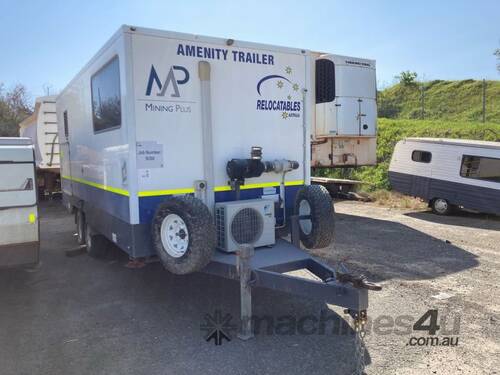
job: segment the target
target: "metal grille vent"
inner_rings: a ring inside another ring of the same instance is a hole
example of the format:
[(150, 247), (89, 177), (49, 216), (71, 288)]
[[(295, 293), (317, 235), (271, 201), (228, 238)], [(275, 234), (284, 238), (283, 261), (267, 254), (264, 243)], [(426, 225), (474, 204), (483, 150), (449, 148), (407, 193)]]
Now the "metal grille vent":
[(236, 243), (241, 244), (246, 243), (251, 244), (255, 242), (259, 239), (262, 234), (263, 226), (263, 221), (261, 216), (259, 212), (252, 208), (246, 208), (242, 209), (235, 215), (231, 224), (231, 235)]
[(224, 248), (225, 246), (225, 208), (223, 207), (218, 207), (216, 210), (216, 219), (217, 239), (218, 247), (220, 248)]
[(331, 60), (325, 59), (317, 59), (316, 62), (316, 104), (330, 102), (335, 99), (335, 68), (334, 64)]

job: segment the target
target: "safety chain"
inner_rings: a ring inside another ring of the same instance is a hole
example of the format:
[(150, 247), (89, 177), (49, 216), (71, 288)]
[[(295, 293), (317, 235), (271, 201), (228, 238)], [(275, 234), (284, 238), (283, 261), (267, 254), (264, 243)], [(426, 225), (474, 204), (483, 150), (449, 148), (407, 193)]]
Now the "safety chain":
[(366, 311), (362, 311), (354, 317), (354, 340), (355, 352), (354, 354), (356, 367), (352, 375), (364, 375), (365, 363), (365, 347), (364, 343), (365, 331), (365, 325), (367, 320)]

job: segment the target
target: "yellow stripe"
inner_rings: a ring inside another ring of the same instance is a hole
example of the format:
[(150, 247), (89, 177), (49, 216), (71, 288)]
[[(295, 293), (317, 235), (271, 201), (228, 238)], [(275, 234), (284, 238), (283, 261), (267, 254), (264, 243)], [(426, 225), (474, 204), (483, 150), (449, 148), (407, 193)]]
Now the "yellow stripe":
[(170, 195), (183, 194), (194, 193), (195, 189), (193, 188), (183, 188), (179, 189), (160, 190), (150, 191), (143, 191), (138, 193), (138, 196), (141, 197), (160, 196), (163, 195)]
[[(194, 193), (195, 189), (193, 188), (182, 188), (180, 189), (159, 190), (149, 191), (143, 191), (138, 193), (138, 197), (146, 197), (167, 195), (186, 194), (190, 193)], [(243, 190), (270, 187), (276, 187), (280, 185), (280, 182), (270, 182), (268, 183), (263, 183), (249, 184), (241, 186), (242, 191)], [(296, 181), (291, 181), (285, 182), (285, 186), (296, 186), (305, 184), (303, 180), (298, 180)], [(230, 191), (232, 187), (225, 185), (227, 186), (218, 186), (214, 187), (214, 192)]]
[[(107, 191), (126, 196), (130, 196), (129, 192), (125, 190), (101, 184), (79, 178), (67, 176), (60, 176), (64, 179), (84, 184)], [(194, 188), (181, 188), (177, 189), (158, 190), (144, 191), (138, 193), (138, 197), (147, 197), (167, 195), (187, 194), (196, 192)], [(280, 185), (280, 182), (269, 182), (267, 183), (263, 183), (249, 184), (241, 186), (241, 190), (270, 187), (276, 187)], [(295, 181), (291, 181), (285, 182), (285, 186), (296, 186), (305, 184), (303, 180), (297, 180)], [(230, 186), (216, 186), (213, 190), (216, 192), (228, 191), (232, 190)]]
[(79, 178), (68, 176), (60, 176), (64, 179), (80, 183), (97, 188), (103, 190), (125, 196), (130, 196), (130, 195), (128, 191), (123, 189), (117, 188), (107, 185), (105, 185), (90, 181)]

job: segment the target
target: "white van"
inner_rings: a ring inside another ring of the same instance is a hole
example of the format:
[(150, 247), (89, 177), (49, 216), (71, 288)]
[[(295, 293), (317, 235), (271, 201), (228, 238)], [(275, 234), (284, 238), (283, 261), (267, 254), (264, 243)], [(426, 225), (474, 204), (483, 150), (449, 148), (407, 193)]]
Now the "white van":
[(6, 267), (20, 265), (37, 264), (39, 257), (39, 228), (37, 198), (37, 194), (35, 186), (35, 159), (34, 150), (30, 138), (0, 138), (0, 267)]
[(485, 213), (500, 215), (500, 142), (492, 142), (471, 140), (451, 139), (419, 138), (408, 138), (397, 143), (392, 158), (389, 170), (389, 178), (393, 189), (405, 194), (418, 197), (428, 201), (434, 212), (441, 215), (449, 214), (454, 207), (461, 207)]

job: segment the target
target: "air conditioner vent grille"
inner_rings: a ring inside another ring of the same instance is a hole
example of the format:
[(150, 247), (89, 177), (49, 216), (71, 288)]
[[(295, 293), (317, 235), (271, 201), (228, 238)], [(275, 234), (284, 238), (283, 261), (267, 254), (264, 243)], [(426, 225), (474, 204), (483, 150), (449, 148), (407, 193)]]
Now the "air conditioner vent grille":
[(217, 235), (217, 239), (218, 247), (220, 248), (224, 248), (226, 244), (225, 241), (225, 207), (221, 206), (223, 207), (218, 207), (216, 210), (216, 221)]
[(240, 210), (233, 218), (231, 225), (231, 234), (235, 242), (239, 244), (247, 243), (251, 244), (257, 241), (261, 236), (263, 229), (263, 220), (261, 214), (255, 209), (247, 207)]

